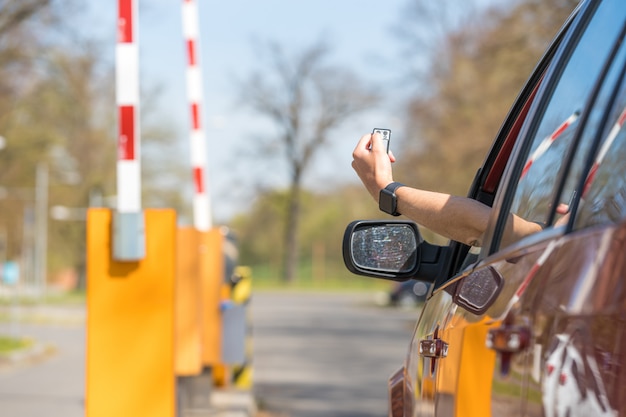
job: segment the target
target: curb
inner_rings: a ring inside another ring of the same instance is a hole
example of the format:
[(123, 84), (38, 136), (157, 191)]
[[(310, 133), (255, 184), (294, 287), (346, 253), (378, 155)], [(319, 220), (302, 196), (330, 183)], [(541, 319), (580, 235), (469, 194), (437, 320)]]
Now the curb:
[(54, 353), (55, 349), (53, 346), (40, 343), (34, 343), (33, 345), (27, 348), (18, 350), (4, 355), (0, 355), (0, 370), (17, 366), (24, 364), (31, 364), (43, 360)]

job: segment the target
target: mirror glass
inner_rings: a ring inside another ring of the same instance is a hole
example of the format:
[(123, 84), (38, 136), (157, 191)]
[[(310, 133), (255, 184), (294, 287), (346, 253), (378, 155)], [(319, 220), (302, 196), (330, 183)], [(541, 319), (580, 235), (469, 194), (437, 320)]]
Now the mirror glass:
[(487, 267), (475, 271), (460, 281), (456, 299), (456, 303), (472, 311), (478, 313), (483, 312), (493, 303), (501, 288), (502, 278), (495, 269), (491, 267)]
[(366, 225), (354, 231), (352, 235), (351, 250), (353, 260), (358, 267), (372, 270), (399, 273), (406, 273), (411, 271), (415, 268), (417, 260), (417, 237), (413, 228), (405, 224), (388, 224), (384, 225)]

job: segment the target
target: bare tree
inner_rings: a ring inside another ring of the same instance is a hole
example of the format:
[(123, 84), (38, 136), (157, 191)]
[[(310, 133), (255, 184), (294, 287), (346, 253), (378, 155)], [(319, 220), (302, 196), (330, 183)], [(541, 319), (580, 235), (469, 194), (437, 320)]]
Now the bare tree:
[(49, 6), (51, 2), (50, 0), (21, 0), (23, 1), (0, 0), (0, 35), (3, 35), (18, 27), (34, 15)]
[(264, 68), (255, 71), (241, 84), (242, 100), (255, 111), (270, 120), (277, 129), (276, 143), (282, 150), (289, 168), (289, 189), (285, 221), (285, 238), (284, 279), (288, 282), (294, 281), (298, 258), (298, 231), (300, 214), (301, 192), (303, 177), (310, 165), (314, 155), (328, 141), (331, 131), (349, 118), (373, 106), (377, 98), (376, 94), (366, 88), (356, 75), (344, 69), (326, 65), (325, 60), (330, 51), (324, 43), (318, 42), (305, 49), (299, 54), (290, 57), (279, 45), (273, 43), (263, 50), (268, 61)]

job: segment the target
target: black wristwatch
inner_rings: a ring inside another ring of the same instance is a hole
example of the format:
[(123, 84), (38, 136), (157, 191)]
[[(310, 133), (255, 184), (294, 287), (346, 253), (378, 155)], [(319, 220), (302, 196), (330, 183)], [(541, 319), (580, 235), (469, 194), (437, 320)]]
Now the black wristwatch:
[(400, 187), (404, 186), (404, 184), (397, 182), (392, 182), (380, 191), (379, 198), (379, 206), (380, 210), (386, 213), (390, 214), (394, 216), (399, 216), (400, 214), (397, 210), (397, 197), (395, 191)]

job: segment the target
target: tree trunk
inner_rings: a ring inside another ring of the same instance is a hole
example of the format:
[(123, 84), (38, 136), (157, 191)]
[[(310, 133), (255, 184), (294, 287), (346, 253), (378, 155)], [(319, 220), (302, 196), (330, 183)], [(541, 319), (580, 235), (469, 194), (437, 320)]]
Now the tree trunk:
[(296, 169), (293, 176), (288, 200), (285, 235), (285, 251), (283, 279), (287, 283), (291, 283), (295, 281), (299, 257), (299, 250), (298, 237), (300, 210), (301, 169)]

